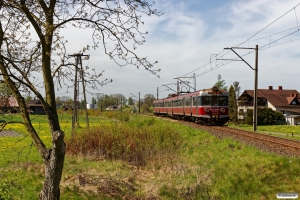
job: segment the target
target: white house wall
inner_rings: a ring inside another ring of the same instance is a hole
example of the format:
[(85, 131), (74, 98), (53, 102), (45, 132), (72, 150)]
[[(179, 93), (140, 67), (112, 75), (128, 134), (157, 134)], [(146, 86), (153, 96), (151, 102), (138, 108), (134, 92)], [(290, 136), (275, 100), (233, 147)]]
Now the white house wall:
[[(278, 111), (276, 108), (277, 107), (274, 107), (268, 100), (267, 103), (267, 108), (270, 108), (275, 111)], [(280, 109), (279, 111), (280, 112)]]

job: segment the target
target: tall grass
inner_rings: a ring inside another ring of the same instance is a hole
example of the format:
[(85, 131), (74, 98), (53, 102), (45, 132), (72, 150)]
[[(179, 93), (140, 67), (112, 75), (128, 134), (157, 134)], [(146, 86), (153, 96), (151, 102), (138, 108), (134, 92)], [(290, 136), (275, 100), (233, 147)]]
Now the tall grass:
[(99, 159), (120, 160), (125, 161), (137, 166), (144, 166), (150, 162), (172, 159), (175, 155), (176, 150), (180, 147), (181, 143), (180, 135), (178, 133), (171, 125), (166, 123), (158, 125), (159, 121), (152, 119), (144, 120), (137, 123), (124, 123), (104, 124), (98, 127), (95, 127), (91, 129), (84, 130), (80, 133), (75, 134), (75, 136), (69, 140), (67, 140), (67, 153), (71, 155), (79, 155), (93, 159)]

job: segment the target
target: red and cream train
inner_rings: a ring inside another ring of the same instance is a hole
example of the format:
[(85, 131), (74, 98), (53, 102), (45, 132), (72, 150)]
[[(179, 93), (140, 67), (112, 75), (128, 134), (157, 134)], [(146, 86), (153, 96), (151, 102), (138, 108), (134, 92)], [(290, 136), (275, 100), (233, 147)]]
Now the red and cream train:
[(193, 121), (200, 124), (207, 125), (223, 125), (228, 122), (229, 118), (228, 113), (228, 92), (219, 90), (217, 87), (214, 87), (209, 89), (205, 89), (181, 95), (172, 95), (168, 98), (160, 99), (154, 101), (154, 114), (159, 115), (166, 116), (174, 118), (188, 120)]

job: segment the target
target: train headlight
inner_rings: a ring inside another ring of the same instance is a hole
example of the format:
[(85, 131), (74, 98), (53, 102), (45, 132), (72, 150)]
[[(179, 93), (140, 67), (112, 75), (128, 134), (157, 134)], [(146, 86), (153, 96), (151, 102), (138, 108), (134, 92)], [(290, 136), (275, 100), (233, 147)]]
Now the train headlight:
[(205, 108), (204, 110), (206, 113), (210, 112), (210, 109), (209, 108)]
[(221, 113), (225, 113), (225, 108), (221, 108), (220, 111)]

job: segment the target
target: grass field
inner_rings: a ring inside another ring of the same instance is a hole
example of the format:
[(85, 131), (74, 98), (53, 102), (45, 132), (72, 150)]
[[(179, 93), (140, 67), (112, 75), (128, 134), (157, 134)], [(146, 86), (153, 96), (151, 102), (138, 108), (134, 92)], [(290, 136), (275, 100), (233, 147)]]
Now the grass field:
[[(249, 147), (244, 144), (227, 138), (219, 139), (203, 131), (165, 120), (160, 120), (138, 115), (122, 116), (118, 114), (108, 114), (107, 117), (99, 116), (90, 117), (90, 127), (111, 127), (111, 135), (117, 141), (121, 138), (120, 142), (113, 143), (115, 147), (114, 152), (129, 153), (134, 144), (144, 147), (139, 149), (150, 155), (143, 165), (139, 165), (129, 160), (115, 157), (97, 156), (93, 154), (67, 154), (61, 185), (62, 192), (61, 199), (204, 199), (276, 199), (276, 192), (300, 192), (300, 159), (295, 157), (283, 157), (259, 151), (253, 147)], [(5, 128), (17, 131), (23, 135), (19, 137), (0, 137), (0, 199), (38, 199), (38, 194), (42, 186), (44, 169), (43, 164), (21, 124), (13, 124)], [(48, 146), (51, 142), (48, 124), (44, 116), (33, 116), (32, 119), (35, 127)], [(70, 142), (71, 122), (71, 115), (61, 113), (60, 120), (62, 129), (66, 134), (66, 142)], [(85, 130), (84, 116), (81, 117), (77, 135), (82, 135), (87, 137), (91, 134)], [(130, 142), (127, 149), (120, 143), (126, 139), (122, 135), (128, 135), (125, 142)], [(168, 151), (170, 143), (175, 145), (173, 151)], [(167, 132), (172, 136), (168, 140), (163, 133)], [(14, 121), (22, 120), (15, 114)], [(144, 136), (148, 136), (148, 140), (139, 140)], [(131, 137), (129, 133), (140, 133)], [(124, 150), (118, 152), (117, 147)], [(151, 144), (153, 138), (157, 141)], [(292, 130), (285, 127), (287, 132)], [(81, 138), (80, 141), (87, 142)], [(102, 131), (106, 129), (96, 129)]]
[[(267, 126), (258, 126), (257, 128), (257, 132), (264, 134), (266, 134), (280, 137), (292, 139), (296, 140), (300, 140), (300, 126), (281, 125), (273, 125)], [(253, 129), (253, 127), (249, 125), (237, 125), (230, 124), (229, 126), (231, 127), (243, 129), (252, 131)]]

